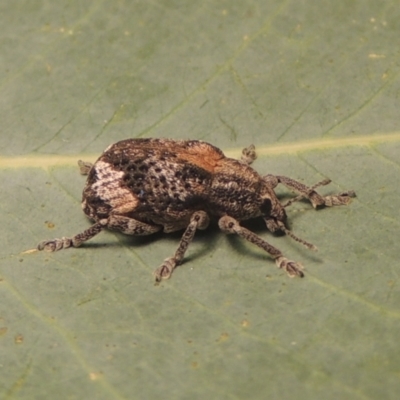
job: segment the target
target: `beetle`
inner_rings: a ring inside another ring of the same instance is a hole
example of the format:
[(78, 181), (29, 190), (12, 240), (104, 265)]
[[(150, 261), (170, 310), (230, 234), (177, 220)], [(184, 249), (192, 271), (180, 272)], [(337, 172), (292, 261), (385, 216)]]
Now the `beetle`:
[[(242, 226), (239, 222), (259, 217), (263, 218), (269, 231), (284, 233), (309, 248), (316, 250), (315, 246), (297, 237), (287, 228), (285, 208), (294, 202), (304, 198), (308, 199), (313, 207), (347, 205), (356, 194), (352, 191), (326, 196), (318, 194), (316, 188), (330, 183), (329, 178), (310, 187), (286, 176), (269, 175), (261, 176), (249, 165), (257, 158), (254, 145), (244, 149), (240, 160), (229, 158), (218, 148), (206, 142), (197, 140), (147, 139), (126, 139), (113, 144), (106, 149), (94, 164), (79, 162), (81, 173), (88, 175), (82, 198), (82, 210), (95, 224), (76, 236), (42, 241), (37, 245), (38, 250), (55, 251), (73, 246), (77, 247), (107, 228), (129, 235), (149, 235), (162, 230), (166, 233), (185, 230), (173, 257), (166, 258), (154, 274), (156, 282), (169, 278), (176, 267), (181, 263), (197, 229), (203, 230), (209, 226), (210, 218), (217, 219), (221, 231), (230, 234), (236, 234), (267, 252), (275, 261), (277, 266), (291, 276), (304, 277), (302, 265), (285, 257), (281, 251), (250, 230)], [(299, 194), (284, 204), (280, 202), (274, 190), (279, 183)]]

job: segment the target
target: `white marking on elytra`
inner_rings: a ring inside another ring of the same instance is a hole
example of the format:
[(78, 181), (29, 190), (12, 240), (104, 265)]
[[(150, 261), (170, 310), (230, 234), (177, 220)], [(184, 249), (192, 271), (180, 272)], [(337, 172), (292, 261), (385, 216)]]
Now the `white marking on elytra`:
[(96, 172), (97, 180), (92, 186), (93, 189), (96, 193), (96, 195), (107, 203), (113, 208), (113, 212), (120, 214), (132, 211), (135, 209), (139, 202), (138, 198), (127, 188), (121, 186), (122, 179), (124, 175), (124, 171), (117, 171), (113, 169), (112, 165), (103, 161), (98, 161), (94, 167)]

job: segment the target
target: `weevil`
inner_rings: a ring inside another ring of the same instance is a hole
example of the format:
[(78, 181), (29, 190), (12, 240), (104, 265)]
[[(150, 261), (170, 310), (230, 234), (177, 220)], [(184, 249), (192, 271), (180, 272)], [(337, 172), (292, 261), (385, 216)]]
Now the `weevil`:
[[(77, 247), (105, 229), (110, 229), (129, 235), (149, 235), (162, 230), (167, 233), (183, 230), (183, 234), (174, 255), (164, 260), (153, 274), (157, 282), (170, 277), (176, 267), (180, 265), (197, 229), (203, 230), (207, 228), (211, 219), (216, 219), (221, 230), (228, 234), (236, 234), (267, 252), (275, 261), (277, 266), (291, 276), (304, 277), (302, 265), (285, 257), (281, 251), (250, 230), (242, 226), (239, 222), (259, 217), (264, 219), (267, 229), (272, 232), (281, 232), (311, 249), (316, 249), (314, 245), (296, 236), (287, 228), (285, 208), (294, 202), (304, 198), (309, 200), (313, 207), (347, 205), (356, 194), (352, 191), (326, 196), (319, 195), (315, 188), (331, 183), (328, 178), (311, 187), (285, 176), (269, 175), (262, 176), (249, 165), (257, 158), (254, 145), (244, 149), (240, 160), (229, 158), (218, 148), (206, 142), (197, 140), (145, 139), (128, 139), (113, 144), (106, 149), (94, 164), (79, 162), (81, 173), (88, 175), (82, 198), (82, 208), (87, 217), (94, 222), (92, 226), (75, 236), (43, 241), (37, 246), (38, 250), (56, 251), (70, 247)], [(279, 183), (298, 194), (285, 203), (281, 203), (274, 190)]]

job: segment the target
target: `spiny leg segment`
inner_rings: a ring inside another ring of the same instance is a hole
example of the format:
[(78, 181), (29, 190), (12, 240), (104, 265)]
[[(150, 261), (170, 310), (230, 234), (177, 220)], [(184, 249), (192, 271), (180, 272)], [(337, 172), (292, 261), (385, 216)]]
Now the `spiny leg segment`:
[(257, 157), (254, 145), (250, 145), (242, 150), (242, 153), (240, 161), (241, 161), (246, 164), (249, 165), (253, 163)]
[(282, 252), (251, 231), (241, 226), (237, 220), (229, 216), (222, 216), (219, 221), (219, 226), (221, 230), (229, 234), (236, 234), (248, 241), (254, 244), (268, 253), (274, 258), (278, 268), (285, 270), (290, 277), (298, 276), (300, 277), (304, 277), (303, 268), (301, 264), (290, 260), (283, 256)]
[(282, 206), (286, 207), (297, 201), (301, 200), (303, 198), (307, 198), (315, 209), (320, 206), (328, 206), (347, 205), (350, 201), (352, 197), (356, 197), (355, 192), (351, 190), (334, 195), (322, 196), (315, 191), (317, 187), (328, 185), (332, 181), (329, 179), (325, 179), (310, 187), (291, 178), (283, 176), (268, 175), (263, 178), (269, 183), (272, 188), (274, 188), (280, 183), (299, 194), (299, 195), (291, 199)]
[(108, 219), (103, 219), (93, 225), (89, 228), (82, 232), (72, 237), (67, 237), (57, 238), (50, 240), (45, 240), (40, 242), (37, 246), (37, 250), (44, 250), (52, 252), (57, 251), (71, 247), (78, 247), (84, 242), (92, 238), (102, 231), (106, 227), (108, 223)]
[(173, 270), (179, 265), (180, 265), (188, 248), (194, 237), (195, 233), (198, 228), (202, 230), (207, 228), (209, 224), (209, 218), (207, 214), (203, 211), (197, 211), (192, 215), (189, 223), (181, 239), (178, 247), (173, 257), (166, 258), (161, 266), (154, 271), (155, 282), (159, 282), (163, 279), (169, 279), (172, 274)]

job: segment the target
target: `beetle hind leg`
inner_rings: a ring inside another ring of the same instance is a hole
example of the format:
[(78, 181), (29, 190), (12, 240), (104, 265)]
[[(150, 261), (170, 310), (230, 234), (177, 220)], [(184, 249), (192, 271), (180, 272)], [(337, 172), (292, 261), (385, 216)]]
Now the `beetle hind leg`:
[(240, 161), (248, 165), (252, 164), (256, 159), (257, 157), (254, 145), (250, 145), (242, 150), (242, 153)]
[(102, 231), (106, 227), (108, 220), (104, 219), (96, 223), (89, 228), (82, 232), (72, 237), (67, 237), (57, 238), (50, 240), (45, 240), (41, 242), (37, 245), (37, 249), (52, 252), (71, 247), (78, 247), (84, 242), (92, 238)]
[(78, 165), (81, 175), (88, 175), (89, 173), (89, 172), (93, 166), (93, 163), (87, 162), (80, 160), (78, 160)]
[(57, 238), (50, 240), (45, 240), (39, 243), (37, 247), (38, 250), (44, 250), (52, 252), (71, 247), (79, 247), (84, 242), (88, 241), (99, 233), (105, 228), (118, 231), (128, 235), (134, 235), (138, 236), (149, 235), (161, 230), (161, 226), (148, 224), (142, 222), (125, 216), (115, 214), (111, 214), (108, 218), (102, 219), (84, 231), (72, 237), (67, 237)]

